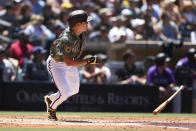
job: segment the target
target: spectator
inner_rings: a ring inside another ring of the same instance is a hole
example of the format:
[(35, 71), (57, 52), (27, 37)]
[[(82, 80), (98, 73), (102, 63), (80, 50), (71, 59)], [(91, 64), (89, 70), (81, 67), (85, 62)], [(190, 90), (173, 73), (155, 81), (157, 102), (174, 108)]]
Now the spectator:
[(157, 4), (158, 0), (143, 0), (144, 2), (141, 8), (141, 11), (145, 12), (147, 9), (151, 10), (153, 13), (153, 17), (155, 17), (157, 22), (158, 21), (159, 21), (161, 14), (161, 10), (159, 6)]
[(32, 15), (31, 20), (32, 24), (28, 25), (26, 29), (25, 28), (25, 32), (28, 32), (29, 36), (29, 40), (33, 46), (41, 46), (45, 45), (46, 42), (50, 40), (52, 40), (56, 37), (55, 36), (44, 24), (43, 26), (43, 20), (44, 20), (43, 16), (37, 15)]
[(148, 10), (144, 13), (144, 17), (143, 15), (145, 22), (143, 26), (143, 30), (140, 32), (143, 32), (143, 38), (146, 39), (156, 40), (157, 38), (158, 32), (157, 34), (156, 27), (155, 29), (156, 23), (154, 19), (153, 21), (152, 12), (153, 11)]
[(32, 9), (31, 5), (30, 5), (27, 3), (22, 3), (21, 5), (21, 9), (19, 18), (18, 19), (19, 24), (23, 30), (24, 29), (28, 26), (27, 25), (30, 21)]
[(73, 9), (74, 8), (72, 3), (69, 1), (65, 1), (67, 2), (63, 2), (61, 5), (61, 12), (64, 11), (66, 11), (71, 12)]
[(1, 14), (0, 18), (4, 20), (9, 22), (14, 25), (16, 21), (16, 17), (14, 13), (14, 11), (13, 4), (11, 3), (6, 3), (5, 8), (4, 6), (5, 9)]
[(180, 26), (180, 30), (183, 40), (187, 41), (191, 41), (191, 33), (193, 30), (193, 25), (196, 20), (196, 18), (195, 14), (193, 10), (193, 5), (192, 1), (188, 0), (184, 0), (183, 2), (182, 0), (182, 7), (181, 5), (182, 11), (182, 15), (185, 20), (185, 22)]
[(144, 39), (145, 35), (144, 37), (144, 28), (145, 20), (143, 19), (135, 18), (137, 19), (132, 19), (131, 22), (132, 26), (134, 30), (134, 39), (136, 40), (140, 40)]
[(0, 46), (0, 80), (3, 81), (12, 81), (16, 79), (16, 72), (11, 62), (6, 58), (6, 54), (4, 53), (6, 53), (6, 49), (4, 47)]
[(9, 49), (10, 53), (10, 57), (12, 57), (18, 60), (19, 62), (19, 66), (22, 68), (25, 63), (30, 59), (30, 55), (31, 55), (33, 50), (33, 46), (30, 44), (29, 43), (29, 34), (23, 30), (19, 32), (19, 40), (11, 44), (10, 48)]
[[(174, 76), (171, 70), (167, 67), (166, 66), (166, 54), (164, 53), (158, 53), (155, 58), (155, 65), (152, 66), (148, 69), (147, 74), (147, 85), (150, 85), (158, 87), (159, 91), (160, 103), (164, 102), (169, 96), (177, 90), (177, 87), (175, 87), (175, 81)], [(173, 109), (172, 109), (174, 113), (180, 113), (181, 111), (181, 94), (179, 94), (174, 98), (173, 103)]]
[(182, 58), (177, 62), (176, 67), (176, 80), (179, 85), (182, 84), (186, 86), (186, 87), (190, 87), (193, 88), (193, 85), (196, 78), (196, 60), (195, 56), (196, 52), (194, 48), (190, 48), (187, 53), (187, 56), (183, 58)]
[(107, 0), (106, 3), (106, 7), (110, 9), (115, 13), (113, 14), (119, 15), (121, 11), (122, 7), (121, 9), (121, 1), (119, 0)]
[(116, 74), (118, 77), (118, 83), (123, 84), (145, 84), (146, 81), (144, 73), (144, 68), (142, 66), (135, 62), (136, 58), (136, 56), (134, 52), (130, 49), (128, 49), (123, 55), (124, 63), (124, 67), (119, 69), (117, 69)]
[(129, 0), (124, 0), (120, 1), (121, 3), (121, 8), (129, 8), (130, 4), (129, 6)]
[[(73, 4), (76, 9), (77, 9), (81, 8), (85, 1), (86, 2), (85, 0), (73, 0), (71, 3)], [(66, 1), (67, 0), (65, 0), (65, 1)]]
[(178, 7), (175, 3), (175, 0), (165, 0), (162, 2), (163, 10), (163, 11), (167, 13), (167, 14), (171, 19), (173, 21), (179, 26), (184, 23), (185, 23), (185, 20), (182, 15), (180, 11), (179, 5)]
[(0, 35), (6, 39), (0, 39), (0, 45), (1, 45), (6, 48), (7, 48), (9, 42), (11, 42), (11, 39), (7, 36), (9, 35), (9, 31), (8, 30), (4, 30)]
[(161, 16), (162, 20), (161, 21), (157, 23), (157, 29), (160, 35), (160, 39), (162, 40), (173, 39), (180, 39), (181, 37), (180, 33), (179, 32), (178, 26), (172, 21), (171, 20), (169, 16), (167, 15), (169, 14), (163, 13), (162, 18)]
[(12, 35), (12, 30), (17, 23), (16, 20), (16, 16), (15, 16), (13, 7), (12, 3), (6, 3), (5, 10), (1, 11), (0, 15), (0, 19), (1, 19), (5, 22), (1, 22), (0, 27), (0, 32), (4, 32), (2, 31), (7, 30), (8, 32), (9, 37), (13, 36)]
[(113, 28), (112, 27), (112, 24), (109, 23), (109, 20), (110, 18), (113, 14), (112, 10), (107, 8), (104, 8), (100, 9), (98, 14), (99, 14), (101, 21), (100, 25), (98, 26), (100, 29), (100, 26), (105, 26), (109, 29)]
[(61, 11), (59, 15), (59, 17), (56, 21), (55, 23), (60, 25), (64, 27), (64, 29), (68, 27), (68, 22), (67, 21), (69, 16), (69, 12), (64, 10), (65, 11)]
[(87, 28), (91, 31), (96, 28), (96, 27), (100, 25), (101, 21), (100, 16), (99, 18), (98, 14), (96, 14), (94, 10), (94, 6), (95, 6), (93, 2), (85, 2), (83, 5), (83, 7), (92, 20), (90, 22), (89, 20), (89, 25), (87, 26), (91, 26)]
[(95, 32), (90, 33), (88, 39), (89, 37), (89, 41), (104, 42), (109, 42), (108, 35), (108, 30), (106, 26), (100, 26), (100, 29), (97, 31), (93, 31)]
[(126, 8), (121, 11), (121, 15), (125, 17), (126, 18), (126, 22), (125, 23), (126, 27), (131, 28), (132, 27), (131, 22), (131, 20), (133, 16), (133, 11), (129, 9)]
[(192, 44), (196, 44), (196, 22), (195, 20), (193, 27), (193, 31), (191, 33), (191, 40)]
[(130, 2), (130, 8), (133, 12), (133, 16), (132, 16), (134, 19), (138, 17), (139, 16), (141, 12), (140, 5), (141, 1), (139, 0), (129, 0)]
[[(82, 80), (80, 81), (87, 83), (102, 83), (102, 77), (101, 79), (103, 72), (104, 74), (104, 71), (99, 69), (100, 68), (97, 68), (95, 64), (89, 64), (85, 65), (85, 67), (81, 69), (80, 73)], [(86, 59), (91, 57), (91, 55), (87, 55), (83, 58)]]
[(115, 26), (111, 29), (109, 31), (108, 37), (110, 42), (113, 43), (121, 42), (125, 42), (127, 40), (133, 40), (134, 38), (134, 34), (132, 30), (126, 27), (125, 27), (124, 23), (126, 20), (126, 18), (122, 16), (117, 16), (116, 19), (116, 26)]
[(183, 16), (184, 16), (187, 22), (192, 24), (196, 21), (196, 17), (193, 13), (192, 11), (193, 7), (193, 4), (191, 0), (184, 0), (183, 3), (183, 8), (182, 13), (183, 11)]
[(12, 1), (13, 5), (12, 3), (13, 7), (14, 13), (17, 20), (18, 20), (18, 18), (20, 14), (21, 5), (23, 1), (24, 0), (14, 0)]
[(51, 6), (48, 2), (43, 8), (43, 15), (44, 19), (43, 24), (47, 26), (51, 20), (55, 20), (57, 16), (52, 10)]
[(7, 4), (5, 3), (9, 3), (13, 1), (11, 0), (1, 0), (0, 3), (0, 11), (4, 9), (2, 8)]
[(111, 81), (111, 69), (110, 71), (109, 67), (106, 66), (107, 58), (108, 60), (107, 56), (101, 53), (100, 53), (96, 55), (100, 60), (101, 61), (98, 65), (97, 63), (97, 67), (101, 70), (103, 70), (103, 72), (101, 78), (101, 82), (104, 83), (110, 83)]
[(61, 2), (58, 0), (46, 0), (46, 3), (50, 4), (52, 8), (52, 12), (53, 10), (56, 14), (60, 14), (61, 10), (61, 6), (60, 8)]
[(33, 59), (29, 61), (24, 65), (23, 72), (23, 80), (45, 81), (49, 81), (49, 75), (47, 69), (45, 60), (46, 54), (46, 50), (41, 47), (35, 47), (33, 51)]
[(45, 7), (45, 4), (43, 0), (28, 0), (32, 7), (32, 13), (35, 14), (39, 15), (43, 15), (43, 10), (42, 9), (44, 5)]

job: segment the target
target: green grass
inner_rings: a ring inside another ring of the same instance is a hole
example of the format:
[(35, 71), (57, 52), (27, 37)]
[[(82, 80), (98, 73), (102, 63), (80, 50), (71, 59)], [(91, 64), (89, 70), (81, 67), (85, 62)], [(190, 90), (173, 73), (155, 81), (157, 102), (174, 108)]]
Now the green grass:
[[(151, 113), (121, 113), (111, 112), (107, 113), (97, 112), (57, 112), (57, 115), (74, 116), (91, 116), (104, 117), (102, 116), (109, 117), (138, 117), (136, 116), (141, 117), (141, 116), (144, 117), (194, 117), (192, 118), (196, 117), (196, 114), (187, 114), (183, 113), (179, 114), (169, 113), (159, 113), (158, 115), (154, 115)], [(34, 112), (20, 111), (14, 112), (16, 111), (0, 111), (0, 115), (20, 115), (18, 116), (23, 115), (36, 115), (34, 116), (46, 115), (46, 112)]]

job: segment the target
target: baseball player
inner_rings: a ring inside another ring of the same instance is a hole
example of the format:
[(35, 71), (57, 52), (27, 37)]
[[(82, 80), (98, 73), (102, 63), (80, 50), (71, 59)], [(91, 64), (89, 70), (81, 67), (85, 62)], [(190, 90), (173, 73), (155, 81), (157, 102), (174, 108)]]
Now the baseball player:
[(48, 114), (48, 119), (50, 120), (57, 121), (56, 112), (57, 107), (71, 96), (78, 93), (80, 84), (79, 73), (77, 67), (82, 66), (88, 64), (94, 64), (98, 63), (98, 61), (97, 57), (91, 57), (86, 60), (80, 59), (79, 58), (84, 49), (85, 43), (86, 38), (84, 32), (88, 30), (87, 29), (88, 21), (89, 21), (88, 16), (86, 12), (82, 10), (76, 10), (72, 12), (69, 15), (68, 21), (69, 27), (63, 31), (61, 35), (55, 40), (51, 46), (50, 50), (50, 54), (47, 60), (47, 68), (51, 75), (59, 91), (53, 94), (44, 96), (44, 101), (46, 105)]

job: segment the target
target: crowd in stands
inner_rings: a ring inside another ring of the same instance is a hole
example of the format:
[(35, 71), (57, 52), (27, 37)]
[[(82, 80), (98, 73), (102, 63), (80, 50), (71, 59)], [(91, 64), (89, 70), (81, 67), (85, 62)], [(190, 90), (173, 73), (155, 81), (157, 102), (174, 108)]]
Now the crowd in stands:
[(126, 40), (144, 40), (148, 39), (153, 40), (180, 39), (195, 42), (196, 10), (196, 4), (195, 0), (1, 0), (0, 5), (0, 31), (1, 35), (10, 38), (11, 40), (18, 39), (18, 32), (21, 30), (25, 30), (29, 35), (29, 42), (34, 46), (48, 46), (58, 35), (64, 28), (68, 26), (67, 21), (69, 12), (76, 9), (83, 9), (92, 17), (92, 21), (89, 23), (88, 30), (88, 41), (108, 41), (112, 43), (118, 42), (122, 42)]
[[(15, 80), (19, 81), (30, 80), (52, 81), (45, 69), (46, 67), (45, 60), (49, 53), (49, 49), (51, 44), (61, 33), (68, 25), (67, 21), (69, 12), (70, 12), (76, 9), (84, 9), (92, 19), (88, 25), (87, 37), (88, 42), (104, 42), (113, 44), (116, 43), (122, 43), (128, 40), (163, 40), (161, 41), (178, 40), (189, 41), (194, 44), (196, 41), (196, 0), (0, 0), (0, 37), (1, 55), (11, 64), (6, 64), (9, 69), (9, 78), (3, 78), (6, 80)], [(110, 71), (110, 68), (106, 68), (107, 62), (107, 57), (103, 54), (97, 54), (98, 56), (103, 58), (103, 63), (97, 66), (93, 65), (88, 65), (81, 69), (81, 81), (84, 82), (108, 83), (113, 82), (117, 82), (114, 78), (113, 73), (120, 84), (135, 83), (144, 84), (149, 82), (146, 78), (147, 69), (135, 63), (136, 56), (135, 52), (128, 50), (122, 57), (125, 63), (124, 68)], [(130, 77), (128, 74), (134, 74)], [(150, 68), (150, 64), (146, 66)], [(36, 71), (40, 73), (33, 73)]]

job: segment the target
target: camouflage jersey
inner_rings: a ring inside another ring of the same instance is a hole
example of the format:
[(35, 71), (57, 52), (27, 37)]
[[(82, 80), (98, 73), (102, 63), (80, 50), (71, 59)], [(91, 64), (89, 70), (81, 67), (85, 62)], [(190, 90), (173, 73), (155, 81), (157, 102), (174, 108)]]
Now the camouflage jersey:
[(86, 38), (84, 33), (83, 32), (80, 36), (76, 36), (73, 31), (71, 31), (68, 27), (67, 29), (63, 31), (59, 37), (52, 43), (50, 50), (50, 55), (58, 62), (64, 62), (62, 55), (63, 56), (69, 56), (73, 58), (74, 59), (78, 59), (81, 55), (83, 51), (84, 47), (86, 43)]

